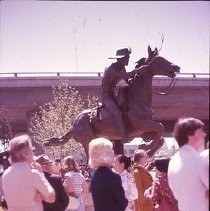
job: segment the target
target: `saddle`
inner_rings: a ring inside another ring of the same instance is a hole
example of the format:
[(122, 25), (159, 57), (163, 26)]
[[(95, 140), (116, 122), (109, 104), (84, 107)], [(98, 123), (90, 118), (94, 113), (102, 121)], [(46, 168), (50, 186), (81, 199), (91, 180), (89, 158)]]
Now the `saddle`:
[(89, 113), (90, 123), (94, 123), (100, 121), (106, 117), (108, 118), (108, 116), (112, 115), (105, 109), (104, 104), (103, 106), (100, 102), (97, 107), (91, 109)]
[(90, 122), (94, 122), (99, 121), (102, 119), (101, 108), (102, 108), (102, 104), (100, 102), (97, 107), (91, 109), (89, 113), (90, 121)]
[[(106, 119), (108, 119), (112, 118), (113, 115), (106, 109), (105, 105), (101, 104), (103, 103), (98, 103), (98, 106), (94, 108), (91, 109), (89, 113), (90, 123), (92, 123)], [(125, 112), (127, 108), (127, 104), (125, 90), (121, 89), (118, 92), (117, 96), (115, 98), (123, 114)]]

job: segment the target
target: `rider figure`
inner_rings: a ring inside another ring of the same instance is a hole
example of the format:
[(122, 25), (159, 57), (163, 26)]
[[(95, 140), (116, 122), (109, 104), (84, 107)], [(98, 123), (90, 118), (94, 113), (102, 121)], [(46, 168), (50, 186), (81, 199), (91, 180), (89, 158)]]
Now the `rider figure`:
[(115, 99), (115, 95), (116, 87), (120, 80), (124, 79), (127, 84), (128, 80), (133, 77), (136, 73), (135, 71), (129, 72), (127, 74), (125, 67), (126, 66), (128, 65), (131, 52), (131, 48), (124, 48), (116, 51), (116, 56), (108, 58), (111, 59), (117, 59), (116, 63), (112, 63), (109, 67), (105, 68), (105, 71), (102, 80), (102, 102), (105, 106), (109, 112), (113, 114), (117, 125), (118, 130), (120, 134), (122, 143), (123, 142), (125, 142), (127, 138), (125, 127), (122, 115), (122, 113), (116, 100)]

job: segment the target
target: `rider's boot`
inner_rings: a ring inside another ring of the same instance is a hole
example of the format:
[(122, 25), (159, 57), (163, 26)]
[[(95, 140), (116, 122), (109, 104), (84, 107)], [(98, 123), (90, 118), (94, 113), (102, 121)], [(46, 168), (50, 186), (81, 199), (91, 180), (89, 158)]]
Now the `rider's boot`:
[(116, 122), (118, 129), (119, 132), (121, 137), (121, 142), (123, 143), (127, 142), (128, 138), (127, 136), (125, 127), (123, 121), (122, 116), (118, 116), (118, 118), (116, 118)]

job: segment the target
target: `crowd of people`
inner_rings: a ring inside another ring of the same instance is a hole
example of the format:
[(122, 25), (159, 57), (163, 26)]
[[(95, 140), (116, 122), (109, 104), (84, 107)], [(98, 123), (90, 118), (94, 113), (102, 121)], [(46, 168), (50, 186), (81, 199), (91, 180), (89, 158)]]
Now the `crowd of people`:
[(207, 211), (209, 204), (209, 152), (208, 145), (204, 150), (204, 139), (206, 135), (203, 129), (204, 125), (201, 120), (194, 118), (184, 118), (178, 120), (174, 128), (174, 136), (179, 144), (179, 149), (172, 157), (158, 158), (152, 160), (148, 156), (146, 151), (141, 149), (135, 151), (132, 159), (123, 155), (115, 155), (113, 149), (113, 145), (110, 140), (103, 138), (93, 139), (89, 144), (89, 158), (88, 162), (89, 172), (79, 166), (73, 156), (67, 156), (63, 160), (57, 159), (53, 161), (45, 154), (34, 156), (31, 138), (27, 135), (21, 135), (14, 138), (9, 142), (9, 156), (10, 166), (6, 169), (1, 169), (0, 191), (1, 197), (1, 205), (3, 210), (14, 211), (69, 211), (73, 210), (80, 211), (163, 211), (190, 211), (194, 210), (199, 211)]

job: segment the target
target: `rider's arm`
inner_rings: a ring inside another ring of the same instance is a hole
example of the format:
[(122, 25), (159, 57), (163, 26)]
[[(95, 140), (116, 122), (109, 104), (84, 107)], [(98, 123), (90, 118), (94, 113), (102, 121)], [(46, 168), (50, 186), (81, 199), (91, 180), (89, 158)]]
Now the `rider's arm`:
[(141, 75), (145, 73), (148, 69), (148, 65), (144, 65), (138, 68), (136, 68), (132, 71), (134, 75), (136, 74)]
[(128, 79), (133, 78), (136, 74), (141, 75), (145, 73), (148, 69), (148, 65), (145, 65), (138, 68), (136, 68), (132, 71), (127, 73), (125, 73), (124, 78), (124, 81), (125, 79), (127, 83)]
[(130, 72), (126, 72), (126, 69), (124, 68), (120, 70), (115, 71), (117, 70), (114, 67), (114, 66), (109, 67), (109, 71), (107, 72), (107, 76), (108, 75), (120, 80), (121, 79), (125, 80), (128, 84), (128, 80), (132, 78), (137, 74), (140, 75), (138, 74), (142, 74), (147, 71), (148, 65), (145, 65), (138, 68), (135, 68), (134, 70)]

